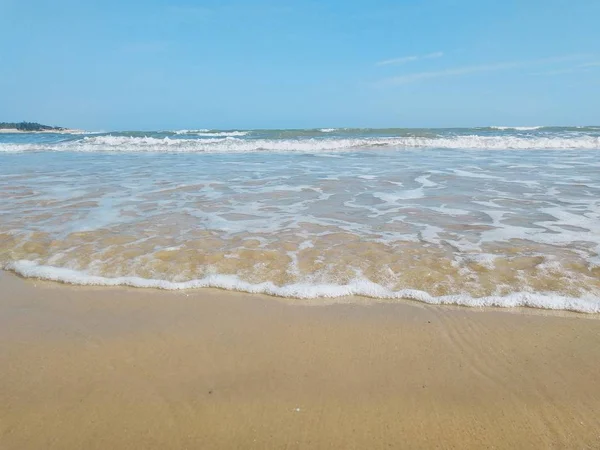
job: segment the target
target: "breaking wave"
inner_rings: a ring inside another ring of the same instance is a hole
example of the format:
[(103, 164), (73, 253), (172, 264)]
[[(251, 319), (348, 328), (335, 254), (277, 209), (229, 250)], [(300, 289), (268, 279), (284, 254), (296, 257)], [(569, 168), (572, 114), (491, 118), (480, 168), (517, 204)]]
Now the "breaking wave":
[(355, 150), (381, 147), (399, 149), (419, 148), (500, 150), (513, 149), (519, 150), (538, 149), (542, 150), (589, 149), (600, 149), (600, 136), (588, 135), (508, 136), (468, 135), (429, 137), (410, 136), (396, 137), (344, 137), (276, 139), (233, 137), (231, 133), (247, 133), (245, 132), (223, 132), (218, 133), (204, 132), (203, 138), (156, 137), (122, 136), (109, 135), (77, 137), (57, 142), (44, 142), (28, 143), (10, 142), (0, 143), (0, 152), (52, 151), (87, 152), (163, 152), (218, 153), (271, 152), (309, 152)]
[(463, 294), (440, 296), (433, 296), (426, 292), (412, 289), (391, 290), (364, 278), (358, 278), (345, 285), (333, 284), (317, 284), (301, 283), (278, 286), (271, 282), (253, 284), (242, 280), (234, 275), (210, 275), (204, 278), (182, 282), (178, 282), (129, 276), (113, 278), (91, 275), (76, 270), (40, 265), (32, 261), (20, 260), (8, 264), (5, 268), (25, 277), (66, 283), (75, 285), (98, 286), (121, 286), (175, 290), (207, 288), (217, 288), (227, 290), (268, 295), (286, 298), (308, 299), (323, 298), (336, 298), (350, 296), (359, 296), (377, 299), (407, 299), (435, 305), (454, 305), (472, 307), (499, 307), (504, 308), (527, 307), (554, 310), (561, 310), (588, 313), (600, 313), (600, 298), (590, 295), (579, 298), (569, 297), (548, 293), (517, 292), (504, 296), (473, 297)]
[(237, 137), (246, 136), (251, 133), (248, 131), (214, 131), (207, 129), (191, 130), (179, 130), (172, 132), (176, 135), (183, 135), (205, 137)]
[(539, 130), (545, 128), (544, 126), (523, 126), (519, 127), (503, 126), (493, 126), (489, 128), (502, 131), (509, 131), (507, 130), (516, 131), (530, 131)]

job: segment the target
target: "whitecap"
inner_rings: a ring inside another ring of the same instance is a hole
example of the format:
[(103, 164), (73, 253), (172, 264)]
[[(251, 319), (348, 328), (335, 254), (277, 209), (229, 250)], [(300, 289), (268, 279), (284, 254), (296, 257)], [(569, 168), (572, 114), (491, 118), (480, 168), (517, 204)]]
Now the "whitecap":
[(243, 280), (236, 276), (215, 274), (204, 278), (180, 282), (134, 277), (119, 277), (111, 278), (93, 275), (70, 269), (39, 265), (33, 261), (21, 260), (8, 264), (6, 268), (22, 276), (77, 285), (94, 286), (122, 286), (176, 290), (207, 288), (217, 288), (234, 291), (263, 294), (287, 298), (309, 299), (322, 298), (336, 298), (350, 296), (359, 296), (377, 299), (401, 299), (412, 300), (435, 305), (455, 305), (471, 307), (501, 307), (505, 308), (528, 307), (543, 309), (575, 311), (585, 313), (600, 313), (600, 297), (587, 295), (578, 298), (549, 293), (516, 292), (505, 296), (474, 297), (464, 294), (434, 296), (424, 291), (412, 289), (405, 289), (394, 291), (364, 278), (358, 278), (347, 284), (318, 284), (298, 283), (279, 286), (271, 282), (266, 282), (253, 284)]

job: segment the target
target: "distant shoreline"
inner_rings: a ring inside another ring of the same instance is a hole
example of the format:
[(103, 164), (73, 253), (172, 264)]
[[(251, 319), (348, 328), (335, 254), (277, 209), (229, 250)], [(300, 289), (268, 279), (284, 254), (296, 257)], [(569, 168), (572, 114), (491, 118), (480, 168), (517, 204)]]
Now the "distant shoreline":
[(30, 130), (21, 130), (14, 128), (0, 128), (0, 134), (60, 134), (81, 133), (83, 130), (61, 128), (61, 129), (36, 130), (28, 131)]
[(62, 127), (46, 125), (35, 122), (22, 121), (20, 122), (0, 122), (0, 133), (8, 134), (23, 133), (67, 133), (77, 132), (81, 131)]

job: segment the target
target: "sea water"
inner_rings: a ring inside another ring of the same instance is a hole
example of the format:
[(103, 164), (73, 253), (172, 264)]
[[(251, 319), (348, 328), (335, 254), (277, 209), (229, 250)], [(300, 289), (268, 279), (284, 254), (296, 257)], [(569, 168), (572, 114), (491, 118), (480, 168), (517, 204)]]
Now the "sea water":
[(471, 129), (439, 129), (192, 130), (144, 132), (0, 135), (0, 267), (25, 276), (85, 285), (120, 285), (174, 289), (211, 287), (299, 298), (332, 298), (352, 295), (473, 306), (523, 306), (600, 313), (600, 127), (566, 128), (524, 127), (492, 127)]

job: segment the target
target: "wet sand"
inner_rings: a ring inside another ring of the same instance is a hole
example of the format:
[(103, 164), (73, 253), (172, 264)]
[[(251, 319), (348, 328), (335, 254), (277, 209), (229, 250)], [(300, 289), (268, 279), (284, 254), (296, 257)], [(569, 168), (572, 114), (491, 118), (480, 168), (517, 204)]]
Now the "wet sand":
[(22, 279), (0, 272), (0, 449), (64, 449), (321, 448), (326, 449), (433, 448), (600, 448), (600, 320), (595, 316), (521, 310), (507, 311), (427, 306), (413, 302), (390, 304), (338, 304), (315, 307), (267, 297), (210, 290), (178, 292), (117, 288), (82, 288)]

